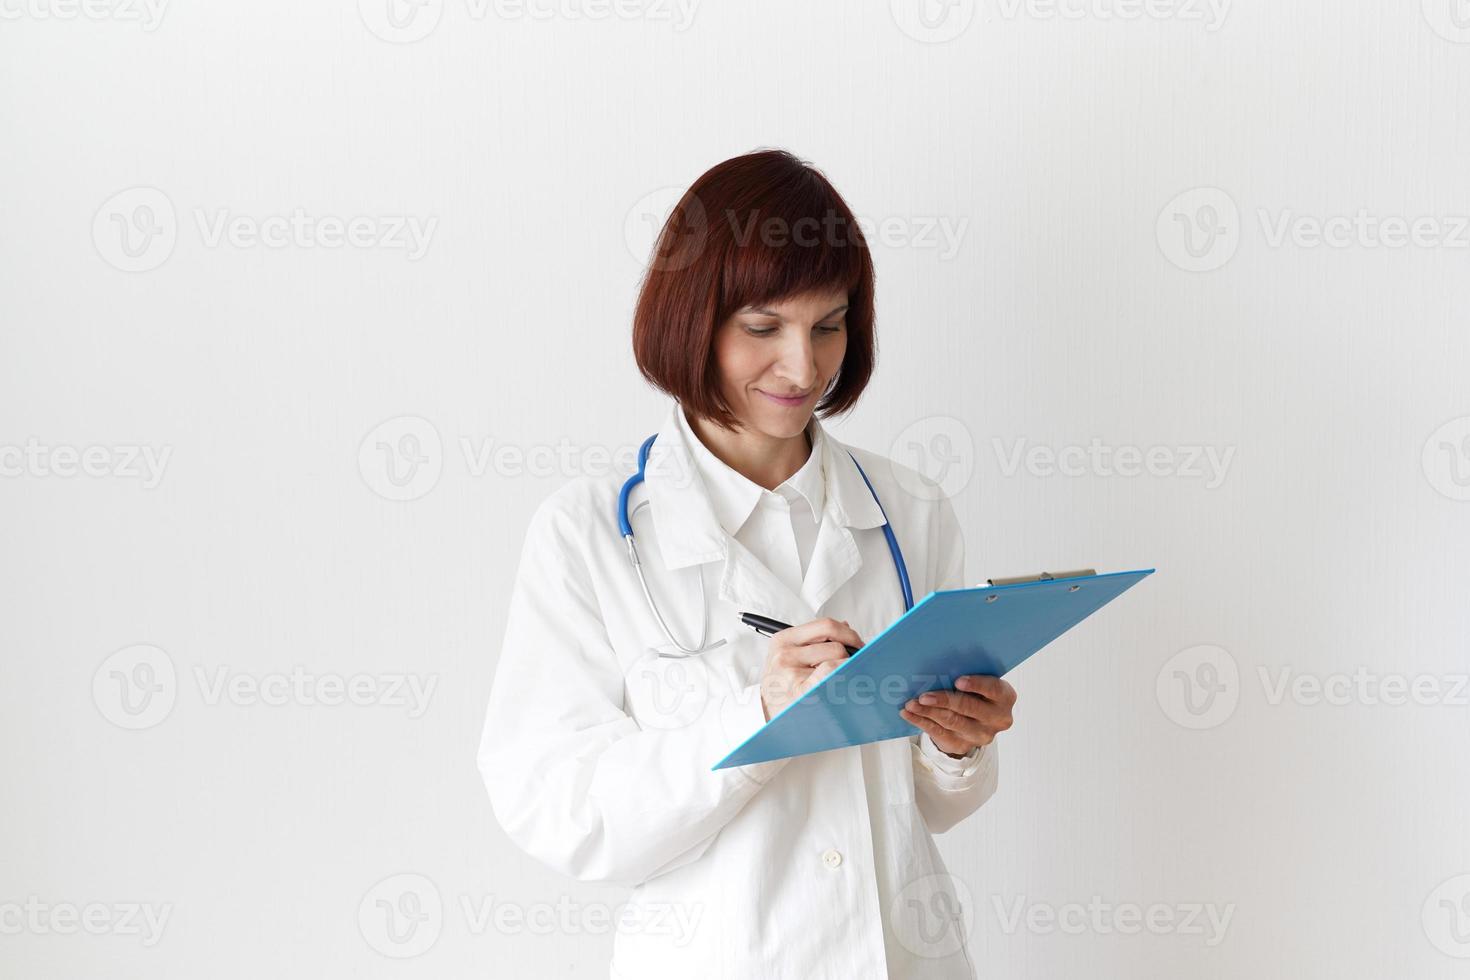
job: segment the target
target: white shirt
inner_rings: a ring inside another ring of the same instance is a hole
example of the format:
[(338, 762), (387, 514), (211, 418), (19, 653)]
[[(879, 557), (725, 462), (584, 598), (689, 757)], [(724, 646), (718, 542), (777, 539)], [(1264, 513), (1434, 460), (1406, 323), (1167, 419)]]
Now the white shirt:
[[(692, 451), (693, 462), (722, 527), (745, 546), (795, 592), (801, 591), (818, 531), (818, 518), (825, 504), (825, 473), (822, 465), (826, 436), (822, 426), (809, 424), (806, 430), (812, 439), (811, 453), (799, 469), (770, 492), (723, 462), (703, 442), (683, 411), (675, 413), (682, 434)], [(926, 733), (920, 736), (924, 756), (943, 771), (960, 774), (971, 768), (980, 750), (976, 748), (960, 760), (943, 753)]]
[[(964, 760), (949, 759), (918, 735), (722, 770), (710, 767), (765, 723), (758, 686), (768, 641), (739, 622), (739, 610), (755, 610), (792, 624), (832, 615), (870, 639), (904, 611), (883, 530), (883, 510), (902, 546), (915, 596), (964, 585), (964, 544), (953, 507), (930, 480), (881, 456), (841, 445), (812, 420), (813, 454), (787, 486), (821, 517), (808, 552), (798, 525), (759, 508), (770, 492), (719, 477), (671, 402), (640, 485), (628, 500), (642, 568), (669, 628), (687, 645), (697, 638), (706, 612), (709, 646), (697, 657), (677, 659), (648, 607), (617, 525), (619, 478), (577, 478), (554, 493), (530, 517), (477, 760), (497, 819), (514, 843), (549, 866), (581, 880), (624, 883), (633, 889), (613, 942), (613, 978), (971, 978), (959, 902), (984, 895), (984, 881), (951, 878), (932, 840), (981, 806), (997, 789), (998, 756), (994, 742)], [(881, 509), (858, 474), (855, 455), (883, 503)]]

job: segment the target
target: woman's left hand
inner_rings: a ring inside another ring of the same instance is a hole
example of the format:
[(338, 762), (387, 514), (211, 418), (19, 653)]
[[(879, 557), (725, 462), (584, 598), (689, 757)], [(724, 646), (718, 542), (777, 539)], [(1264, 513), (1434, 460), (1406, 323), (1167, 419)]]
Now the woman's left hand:
[(955, 680), (955, 690), (928, 692), (908, 702), (900, 712), (901, 716), (928, 734), (940, 750), (953, 757), (962, 757), (978, 746), (989, 744), (999, 732), (1011, 728), (1013, 720), (1012, 710), (1017, 698), (1016, 690), (1002, 678), (986, 675), (964, 675)]

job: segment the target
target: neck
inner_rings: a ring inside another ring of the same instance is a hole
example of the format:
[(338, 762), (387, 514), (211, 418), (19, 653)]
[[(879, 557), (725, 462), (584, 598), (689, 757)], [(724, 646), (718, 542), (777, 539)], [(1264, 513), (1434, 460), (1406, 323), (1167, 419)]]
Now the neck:
[(807, 425), (802, 432), (791, 438), (774, 437), (742, 426), (735, 431), (724, 429), (703, 418), (691, 418), (686, 412), (685, 417), (696, 436), (717, 458), (748, 479), (767, 490), (773, 490), (800, 469), (810, 457), (812, 445)]

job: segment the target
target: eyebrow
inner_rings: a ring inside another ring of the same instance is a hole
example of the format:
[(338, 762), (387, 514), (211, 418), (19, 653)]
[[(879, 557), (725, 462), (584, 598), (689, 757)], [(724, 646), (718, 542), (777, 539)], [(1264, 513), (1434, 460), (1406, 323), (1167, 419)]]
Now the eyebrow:
[[(780, 315), (774, 311), (763, 307), (752, 307), (747, 310), (754, 314), (771, 316), (780, 319)], [(838, 313), (846, 311), (850, 306), (847, 304), (843, 304), (824, 315), (821, 319), (826, 319)]]

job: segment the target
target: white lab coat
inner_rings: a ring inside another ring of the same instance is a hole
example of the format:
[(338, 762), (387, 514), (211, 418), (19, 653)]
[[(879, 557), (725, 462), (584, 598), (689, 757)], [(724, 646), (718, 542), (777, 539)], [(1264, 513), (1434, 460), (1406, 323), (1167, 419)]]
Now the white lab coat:
[[(764, 723), (758, 685), (768, 641), (740, 623), (739, 611), (756, 611), (797, 625), (823, 616), (846, 620), (866, 640), (903, 613), (902, 594), (881, 527), (883, 516), (843, 446), (824, 429), (827, 499), (802, 593), (797, 595), (719, 525), (675, 420), (673, 402), (629, 508), (646, 577), (669, 626), (686, 645), (699, 635), (701, 581), (709, 603), (709, 642), (724, 642), (693, 659), (660, 659), (654, 651), (670, 648), (647, 606), (616, 523), (619, 477), (578, 478), (553, 493), (534, 513), (527, 529), (478, 757), (495, 815), (511, 839), (532, 856), (579, 880), (624, 883), (634, 889), (615, 936), (610, 976), (630, 980), (662, 978), (972, 978), (959, 897), (982, 894), (982, 883), (969, 880), (956, 887), (931, 839), (980, 807), (996, 790), (998, 758), (993, 742), (959, 770), (920, 735), (720, 771), (709, 768)], [(932, 590), (965, 586), (963, 540), (952, 505), (926, 478), (879, 455), (854, 449), (903, 548), (915, 602)]]

